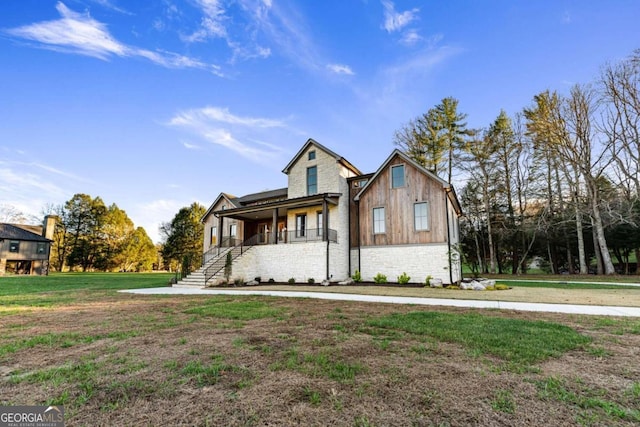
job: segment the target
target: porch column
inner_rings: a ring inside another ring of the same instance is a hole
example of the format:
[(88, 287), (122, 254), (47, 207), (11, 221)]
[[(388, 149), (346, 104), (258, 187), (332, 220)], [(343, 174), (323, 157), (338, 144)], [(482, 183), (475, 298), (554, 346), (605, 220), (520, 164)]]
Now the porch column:
[(222, 246), (222, 238), (224, 233), (223, 232), (223, 218), (224, 217), (220, 216), (218, 218), (218, 227), (217, 234), (218, 232), (217, 241), (217, 245), (220, 249)]
[(278, 208), (274, 208), (273, 211), (271, 233), (273, 237), (273, 243), (276, 244), (278, 243), (278, 233), (277, 226), (278, 212)]

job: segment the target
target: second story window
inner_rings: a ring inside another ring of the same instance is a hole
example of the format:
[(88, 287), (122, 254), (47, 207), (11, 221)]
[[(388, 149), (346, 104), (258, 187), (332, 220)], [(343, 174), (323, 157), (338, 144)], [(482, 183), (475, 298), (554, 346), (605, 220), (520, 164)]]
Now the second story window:
[(9, 248), (9, 252), (16, 253), (20, 252), (19, 251), (20, 242), (18, 241), (10, 241)]
[(39, 254), (45, 254), (46, 252), (46, 244), (42, 242), (38, 242), (36, 248), (36, 253)]
[(391, 167), (392, 183), (392, 188), (397, 188), (405, 186), (405, 170), (404, 165), (397, 165)]
[(307, 195), (312, 195), (317, 194), (318, 190), (317, 185), (317, 166), (315, 166), (307, 168)]
[(314, 149), (313, 151), (309, 151), (308, 154), (308, 160), (312, 160), (316, 159), (316, 153)]

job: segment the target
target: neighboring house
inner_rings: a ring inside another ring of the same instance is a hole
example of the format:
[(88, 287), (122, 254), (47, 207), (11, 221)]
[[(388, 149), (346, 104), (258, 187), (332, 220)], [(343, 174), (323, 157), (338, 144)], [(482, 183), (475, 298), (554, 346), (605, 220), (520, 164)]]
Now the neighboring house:
[(47, 275), (49, 270), (50, 249), (56, 220), (56, 216), (46, 216), (43, 226), (39, 226), (18, 224), (0, 223), (0, 276), (7, 273), (16, 274), (24, 274)]
[(231, 278), (273, 280), (286, 283), (291, 277), (297, 282), (330, 280), (342, 281), (359, 271), (363, 281), (371, 281), (379, 273), (386, 275), (391, 283), (405, 271), (414, 283), (424, 283), (427, 276), (441, 279), (445, 284), (461, 281), (461, 269), (456, 248), (459, 240), (458, 218), (462, 213), (453, 187), (424, 168), (398, 150), (394, 150), (375, 173), (364, 174), (345, 159), (310, 138), (282, 171), (288, 176), (288, 187), (237, 197), (221, 192), (202, 218), (204, 225), (204, 276), (209, 285), (223, 277), (227, 251), (231, 252), (233, 260)]

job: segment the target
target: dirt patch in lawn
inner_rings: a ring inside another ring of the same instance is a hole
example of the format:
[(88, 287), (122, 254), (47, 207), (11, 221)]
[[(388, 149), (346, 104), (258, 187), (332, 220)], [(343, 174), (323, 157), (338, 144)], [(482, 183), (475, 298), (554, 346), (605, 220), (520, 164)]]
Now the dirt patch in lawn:
[[(400, 306), (388, 304), (239, 296), (161, 297), (117, 294), (99, 301), (81, 301), (55, 309), (39, 309), (0, 317), (0, 405), (37, 404), (64, 404), (68, 425), (385, 425), (516, 426), (541, 425), (635, 425), (639, 419), (640, 396), (639, 367), (640, 324), (638, 320), (555, 314)], [(545, 321), (567, 326), (590, 339), (591, 343), (530, 366), (506, 361), (463, 344), (400, 330), (373, 327), (370, 320), (393, 314), (400, 315), (411, 312), (450, 313), (458, 317), (473, 313), (519, 321)], [(324, 290), (346, 290), (332, 286)], [(253, 309), (242, 310), (249, 303)]]

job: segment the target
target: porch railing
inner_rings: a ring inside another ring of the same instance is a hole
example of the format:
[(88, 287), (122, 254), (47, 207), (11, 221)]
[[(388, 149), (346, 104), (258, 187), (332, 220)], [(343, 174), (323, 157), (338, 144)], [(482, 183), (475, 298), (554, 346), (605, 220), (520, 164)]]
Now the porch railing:
[(257, 235), (255, 235), (244, 241), (244, 242), (238, 239), (229, 239), (229, 243), (234, 240), (239, 243), (232, 247), (222, 248), (220, 253), (216, 259), (212, 259), (204, 270), (205, 284), (206, 284), (220, 272), (225, 268), (227, 256), (227, 252), (232, 254), (231, 255), (232, 260), (240, 256), (250, 248), (256, 245)]
[[(295, 243), (317, 241), (323, 241), (323, 229), (290, 230), (286, 230), (280, 231), (275, 234), (271, 232), (258, 234), (256, 244), (272, 244), (276, 243), (276, 235), (278, 244), (285, 243)], [(329, 228), (328, 233), (328, 240), (333, 243), (337, 243), (337, 231)]]

